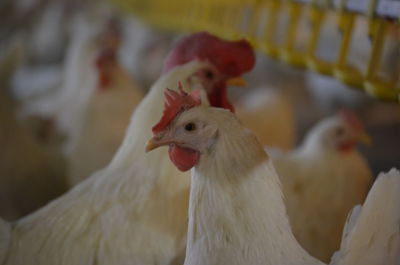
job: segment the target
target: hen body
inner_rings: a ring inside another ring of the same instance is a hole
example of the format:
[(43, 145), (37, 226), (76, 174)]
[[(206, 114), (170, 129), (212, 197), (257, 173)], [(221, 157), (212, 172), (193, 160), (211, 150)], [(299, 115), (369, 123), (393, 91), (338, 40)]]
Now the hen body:
[(147, 95), (135, 110), (122, 145), (108, 166), (82, 182), (65, 195), (28, 217), (19, 221), (12, 226), (2, 225), (0, 229), (5, 235), (0, 245), (9, 247), (4, 253), (10, 253), (0, 258), (6, 264), (181, 264), (184, 253), (187, 217), (189, 178), (175, 169), (168, 161), (168, 153), (164, 150), (144, 155), (146, 139), (156, 121), (162, 112), (163, 92), (166, 88), (175, 88), (179, 84), (186, 88), (200, 87), (204, 94), (218, 106), (232, 107), (226, 99), (226, 80), (250, 70), (255, 62), (253, 50), (246, 41), (225, 41), (204, 32), (184, 37), (169, 54), (164, 63), (163, 74), (152, 87)]
[(202, 65), (196, 62), (184, 67), (178, 67), (158, 80), (134, 113), (131, 124), (121, 147), (109, 166), (93, 175), (66, 194), (33, 214), (15, 223), (12, 228), (7, 254), (0, 258), (4, 264), (126, 264), (171, 264), (184, 252), (189, 178), (182, 176), (168, 161), (168, 156), (164, 150), (147, 155), (143, 155), (146, 137), (162, 111), (162, 92), (166, 86), (175, 87), (180, 80), (196, 71)]
[[(342, 152), (332, 148), (326, 143), (332, 136), (326, 135), (331, 128), (342, 121), (336, 117), (331, 117), (317, 124), (308, 134), (303, 144), (297, 149), (285, 153), (275, 149), (268, 150), (277, 171), (281, 179), (288, 213), (294, 234), (304, 248), (314, 256), (326, 262), (339, 247), (341, 236), (348, 212), (356, 205), (364, 201), (372, 180), (372, 174), (367, 163), (358, 150), (354, 148), (346, 152)], [(327, 208), (326, 202), (330, 202)]]
[[(290, 264), (319, 265), (323, 264), (305, 251), (296, 240), (292, 232), (287, 215), (279, 178), (270, 159), (253, 133), (242, 125), (233, 114), (223, 110), (193, 104), (189, 109), (185, 109), (175, 117), (165, 129), (155, 132), (154, 136), (149, 142), (149, 150), (165, 145), (178, 149), (185, 149), (198, 154), (199, 158), (193, 164), (189, 208), (188, 238), (185, 265), (250, 264), (279, 264), (286, 265)], [(358, 206), (350, 218), (346, 227), (342, 248), (334, 258), (332, 264), (366, 264), (370, 265), (387, 264), (393, 265), (398, 264), (400, 252), (400, 229), (398, 225), (400, 218), (398, 203), (400, 199), (400, 173), (394, 169), (388, 173), (379, 176), (362, 207)], [(181, 157), (175, 156), (170, 159), (179, 168)], [(325, 202), (328, 209), (331, 202)]]

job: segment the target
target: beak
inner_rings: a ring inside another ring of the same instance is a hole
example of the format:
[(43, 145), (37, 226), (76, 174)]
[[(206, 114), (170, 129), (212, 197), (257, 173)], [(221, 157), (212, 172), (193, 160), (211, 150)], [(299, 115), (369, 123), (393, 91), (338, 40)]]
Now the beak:
[(146, 153), (151, 151), (159, 147), (171, 144), (174, 141), (166, 140), (158, 140), (153, 137), (146, 143), (146, 145), (145, 149)]
[(241, 77), (235, 77), (237, 78), (232, 78), (227, 80), (227, 85), (232, 86), (243, 87), (247, 86), (247, 84), (246, 80), (245, 80)]
[(370, 136), (365, 132), (361, 132), (357, 137), (357, 141), (367, 146), (371, 146), (372, 144), (372, 140)]

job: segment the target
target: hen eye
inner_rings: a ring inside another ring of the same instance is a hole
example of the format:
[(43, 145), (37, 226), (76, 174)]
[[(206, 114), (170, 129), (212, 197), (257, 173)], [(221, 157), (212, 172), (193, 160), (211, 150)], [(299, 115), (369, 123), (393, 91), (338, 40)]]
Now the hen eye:
[(205, 74), (207, 79), (211, 80), (214, 79), (214, 73), (211, 71), (206, 71)]
[(185, 128), (186, 131), (193, 131), (197, 128), (196, 127), (194, 123), (187, 123), (184, 128)]

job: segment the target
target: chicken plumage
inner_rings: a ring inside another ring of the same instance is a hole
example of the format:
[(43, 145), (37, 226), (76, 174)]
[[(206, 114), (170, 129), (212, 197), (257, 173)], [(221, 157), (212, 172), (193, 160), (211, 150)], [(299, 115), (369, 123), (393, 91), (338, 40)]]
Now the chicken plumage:
[[(282, 152), (276, 149), (269, 149), (268, 152), (281, 179), (286, 204), (293, 231), (297, 239), (308, 252), (321, 260), (328, 262), (333, 253), (339, 248), (341, 235), (347, 214), (354, 206), (363, 202), (367, 194), (373, 179), (371, 170), (363, 156), (355, 147), (360, 140), (367, 141), (368, 139), (360, 121), (353, 113), (348, 110), (344, 110), (337, 115), (324, 119), (312, 128), (299, 148), (289, 152)], [(326, 207), (326, 202), (329, 202), (329, 207)]]
[[(154, 137), (148, 142), (147, 151), (166, 145), (169, 146), (170, 159), (180, 170), (188, 170), (194, 167), (192, 171), (189, 212), (188, 240), (184, 265), (253, 264), (289, 265), (294, 264), (324, 264), (308, 254), (296, 240), (291, 230), (285, 207), (279, 179), (271, 160), (253, 133), (242, 125), (240, 121), (231, 113), (227, 111), (199, 104), (196, 93), (187, 94), (183, 92), (175, 93), (169, 90), (166, 94), (166, 109), (161, 120), (153, 129)], [(379, 262), (398, 254), (399, 229), (398, 225), (400, 210), (397, 206), (400, 199), (398, 191), (400, 184), (400, 175), (398, 171), (393, 171), (382, 180), (377, 182), (363, 208), (363, 212), (353, 226), (351, 238), (355, 243), (354, 252), (343, 252), (344, 256), (355, 264), (384, 264)], [(368, 238), (374, 245), (378, 259), (366, 260), (361, 256), (356, 247), (360, 243), (367, 247), (369, 243), (364, 241), (364, 237), (356, 232), (357, 227), (370, 228), (369, 234), (380, 235)], [(387, 230), (376, 221), (384, 217), (388, 218), (385, 223), (390, 224), (389, 233), (380, 233)], [(383, 186), (393, 185), (386, 196)], [(388, 249), (386, 244), (395, 243), (394, 247)], [(190, 154), (191, 159), (181, 154)], [(164, 116), (173, 114), (173, 118)], [(381, 196), (386, 199), (377, 200)], [(187, 166), (182, 169), (182, 163)], [(375, 209), (379, 205), (379, 212)], [(167, 110), (174, 109), (179, 111)]]
[(76, 132), (77, 137), (70, 151), (69, 158), (69, 181), (71, 185), (75, 185), (87, 177), (95, 171), (101, 169), (110, 162), (121, 143), (123, 139), (130, 120), (131, 113), (144, 96), (144, 92), (142, 90), (124, 68), (118, 63), (116, 55), (120, 40), (119, 26), (116, 21), (110, 19), (105, 31), (102, 35), (101, 46), (92, 62), (92, 67), (96, 67), (97, 77), (97, 82), (92, 84), (94, 87), (86, 87), (80, 88), (93, 91), (86, 103), (85, 110), (82, 114), (81, 129)]
[(73, 21), (72, 26), (72, 37), (66, 52), (62, 76), (62, 83), (59, 88), (29, 100), (23, 107), (21, 112), (24, 116), (37, 115), (48, 118), (53, 118), (57, 127), (63, 132), (68, 140), (64, 145), (65, 153), (69, 154), (76, 144), (83, 121), (84, 115), (88, 102), (96, 87), (98, 77), (95, 65), (96, 56), (99, 51), (101, 44), (95, 40), (100, 34), (101, 30), (99, 21), (92, 21), (82, 15), (77, 15)]
[(65, 136), (63, 147), (65, 153), (68, 158), (68, 179), (70, 186), (75, 185), (97, 170), (101, 169), (110, 162), (122, 141), (133, 110), (143, 97), (144, 93), (127, 71), (119, 64), (117, 57), (121, 36), (119, 21), (113, 18), (91, 20), (82, 16), (76, 16), (74, 22), (72, 40), (67, 52), (65, 61), (62, 85), (56, 93), (48, 93), (34, 101), (26, 104), (24, 111), (25, 115), (35, 114), (54, 119), (56, 126)]
[[(183, 39), (165, 60), (164, 73), (152, 87), (147, 95), (135, 110), (125, 138), (120, 148), (109, 165), (79, 184), (66, 194), (35, 213), (17, 222), (11, 228), (4, 223), (0, 228), (4, 234), (0, 237), (7, 241), (0, 244), (4, 246), (8, 245), (7, 255), (0, 257), (1, 264), (58, 264), (181, 264), (186, 242), (189, 181), (187, 174), (181, 173), (169, 163), (167, 153), (163, 150), (144, 155), (145, 142), (152, 126), (162, 113), (163, 92), (166, 87), (175, 88), (180, 81), (184, 87), (204, 87), (209, 100), (219, 106), (227, 105), (225, 90), (214, 91), (225, 87), (225, 81), (251, 69), (254, 64), (254, 54), (249, 44), (244, 41), (231, 42), (221, 40), (206, 33), (198, 33)], [(221, 54), (221, 50), (231, 52)]]
[(371, 264), (380, 264), (397, 265), (400, 261), (400, 231), (399, 227), (400, 219), (399, 203), (400, 185), (400, 174), (399, 170), (393, 168), (388, 172), (379, 174), (366, 199), (363, 206), (358, 205), (354, 207), (348, 218), (343, 234), (340, 250), (332, 257), (332, 265)]

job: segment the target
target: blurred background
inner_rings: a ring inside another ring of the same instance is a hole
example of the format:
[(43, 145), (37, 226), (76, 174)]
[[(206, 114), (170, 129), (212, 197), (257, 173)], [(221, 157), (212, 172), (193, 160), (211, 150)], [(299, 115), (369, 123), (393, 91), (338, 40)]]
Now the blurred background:
[[(70, 0), (1, 0), (0, 5), (0, 75), (1, 79), (0, 120), (0, 175), (5, 182), (13, 180), (10, 168), (17, 168), (19, 172), (32, 166), (30, 162), (42, 156), (53, 174), (58, 173), (61, 178), (48, 185), (62, 186), (55, 194), (63, 193), (69, 185), (60, 185), (67, 181), (61, 175), (87, 175), (107, 164), (114, 153), (104, 156), (101, 149), (82, 148), (82, 128), (90, 125), (92, 135), (100, 134), (106, 128), (115, 130), (111, 132), (117, 140), (110, 141), (110, 149), (115, 151), (122, 139), (131, 111), (129, 103), (118, 101), (118, 97), (112, 96), (113, 90), (107, 88), (112, 81), (123, 87), (125, 83), (136, 84), (138, 94), (145, 94), (155, 80), (159, 77), (164, 58), (175, 42), (187, 29), (156, 23), (142, 15), (144, 2), (135, 14), (135, 7), (118, 2)], [(400, 105), (394, 100), (382, 100), (344, 84), (332, 76), (322, 75), (304, 67), (297, 68), (258, 49), (256, 68), (244, 77), (248, 83), (245, 88), (236, 87), (228, 92), (237, 106), (244, 105), (250, 109), (265, 104), (282, 104), (288, 118), (294, 120), (286, 140), (277, 139), (269, 144), (289, 150), (301, 142), (306, 132), (318, 121), (344, 108), (349, 108), (359, 115), (373, 141), (370, 147), (360, 147), (375, 175), (381, 171), (386, 171), (395, 166), (400, 167)], [(400, 46), (399, 28), (395, 22), (389, 28), (381, 61), (380, 74), (397, 85), (400, 71)], [(368, 66), (371, 43), (368, 33), (368, 19), (360, 15), (355, 26), (347, 60), (349, 65), (362, 69)], [(326, 11), (315, 54), (326, 60), (333, 60), (338, 52), (341, 36), (336, 24), (337, 12)], [(307, 21), (307, 13), (300, 15), (296, 23), (293, 50), (304, 51), (312, 25)], [(291, 23), (287, 16), (276, 22), (275, 42), (285, 46), (286, 28)], [(99, 156), (101, 163), (83, 166), (85, 158)], [(285, 126), (277, 110), (270, 113), (275, 119), (276, 126)], [(95, 145), (96, 137), (90, 136), (83, 143)], [(14, 190), (4, 188), (1, 192), (2, 196)], [(250, 18), (254, 15), (250, 9), (245, 10)], [(132, 96), (132, 102), (139, 98)], [(79, 182), (78, 177), (71, 182)], [(95, 113), (102, 113), (100, 118)], [(106, 119), (108, 113), (112, 118)]]

